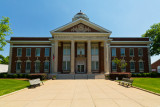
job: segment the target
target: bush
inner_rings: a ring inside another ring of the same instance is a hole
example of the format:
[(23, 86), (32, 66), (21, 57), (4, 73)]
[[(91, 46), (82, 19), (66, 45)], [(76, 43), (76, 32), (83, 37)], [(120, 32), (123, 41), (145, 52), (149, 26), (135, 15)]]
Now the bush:
[(34, 79), (41, 78), (39, 79), (43, 80), (47, 79), (47, 75), (45, 74), (29, 74), (28, 77), (30, 79)]
[(132, 74), (128, 72), (116, 72), (114, 73), (110, 73), (109, 75), (110, 79), (111, 79), (115, 80), (116, 78), (117, 76), (119, 80), (122, 80), (122, 78), (130, 78)]
[(160, 77), (160, 74), (155, 72), (151, 72), (153, 73), (142, 73), (132, 74), (132, 77)]
[(14, 73), (13, 78), (17, 78), (18, 76), (19, 75), (15, 74)]

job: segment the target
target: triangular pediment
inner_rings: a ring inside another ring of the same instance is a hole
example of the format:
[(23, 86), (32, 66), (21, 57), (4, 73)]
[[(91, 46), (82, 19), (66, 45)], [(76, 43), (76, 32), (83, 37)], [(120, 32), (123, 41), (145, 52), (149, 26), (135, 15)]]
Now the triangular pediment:
[(69, 33), (74, 32), (72, 33), (77, 32), (84, 32), (82, 33), (86, 32), (85, 33), (89, 32), (92, 33), (90, 32), (96, 33), (94, 32), (101, 33), (110, 33), (112, 32), (98, 25), (86, 20), (79, 18), (81, 19), (76, 20), (65, 25), (54, 30), (50, 31), (51, 33), (62, 32), (71, 32)]

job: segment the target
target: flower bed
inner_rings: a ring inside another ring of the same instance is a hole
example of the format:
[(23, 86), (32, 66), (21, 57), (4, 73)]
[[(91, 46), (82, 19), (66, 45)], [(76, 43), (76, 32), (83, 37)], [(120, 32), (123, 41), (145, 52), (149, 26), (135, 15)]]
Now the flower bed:
[(130, 78), (132, 74), (128, 72), (114, 72), (109, 74), (109, 78), (113, 80), (117, 80), (115, 79), (118, 78), (118, 80), (122, 80), (122, 78)]

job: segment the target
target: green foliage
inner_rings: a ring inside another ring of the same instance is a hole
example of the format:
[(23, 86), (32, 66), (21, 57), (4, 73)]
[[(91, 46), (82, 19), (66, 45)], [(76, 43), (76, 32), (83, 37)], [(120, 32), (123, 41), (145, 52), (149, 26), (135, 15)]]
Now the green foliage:
[(7, 17), (2, 17), (2, 19), (0, 21), (0, 51), (2, 51), (4, 46), (6, 45), (5, 36), (10, 36), (8, 35), (12, 34), (12, 30), (11, 30), (9, 22), (9, 18)]
[(142, 73), (132, 74), (132, 77), (154, 77), (152, 78), (156, 77), (160, 77), (160, 74), (155, 72), (151, 72), (153, 73)]
[(159, 86), (160, 82), (160, 78), (134, 78), (133, 85), (134, 86), (142, 88), (148, 90), (158, 93), (160, 93), (160, 84)]
[(6, 94), (13, 92), (17, 90), (19, 90), (27, 87), (28, 85), (29, 87), (29, 82), (27, 81), (22, 80), (10, 79), (0, 79), (0, 96)]
[(2, 55), (0, 55), (0, 64), (9, 64), (9, 56), (5, 57)]
[(154, 42), (150, 44), (150, 51), (151, 55), (159, 55), (160, 53), (160, 23), (156, 24), (154, 24), (150, 27), (151, 28), (147, 30), (145, 34), (142, 35), (142, 37), (149, 37), (150, 40)]
[(125, 68), (127, 65), (127, 63), (122, 61), (121, 59), (116, 58), (112, 60), (113, 62), (117, 64), (120, 69)]

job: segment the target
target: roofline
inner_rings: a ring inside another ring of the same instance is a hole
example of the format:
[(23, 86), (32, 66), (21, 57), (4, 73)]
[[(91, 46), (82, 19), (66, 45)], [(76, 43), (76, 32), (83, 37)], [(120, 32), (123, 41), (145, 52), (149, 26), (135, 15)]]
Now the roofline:
[(150, 38), (148, 37), (109, 37), (112, 38)]
[(159, 61), (160, 59), (157, 60), (151, 64), (151, 65)]
[(102, 29), (107, 32), (112, 33), (112, 31), (106, 29), (90, 21), (85, 20), (85, 19), (80, 18), (72, 22), (70, 22), (62, 26), (50, 31), (50, 33), (52, 33), (62, 28), (67, 26), (67, 25), (71, 24), (80, 20), (82, 20), (86, 22), (90, 23), (96, 26), (101, 29)]

